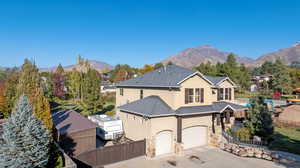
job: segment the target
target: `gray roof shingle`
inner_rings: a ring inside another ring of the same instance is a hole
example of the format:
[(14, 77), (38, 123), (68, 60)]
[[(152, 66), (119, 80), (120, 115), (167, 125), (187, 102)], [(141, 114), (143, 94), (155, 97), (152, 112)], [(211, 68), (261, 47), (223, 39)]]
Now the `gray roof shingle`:
[(145, 116), (169, 115), (173, 115), (175, 114), (173, 110), (159, 97), (157, 96), (148, 96), (148, 97), (138, 100), (132, 102), (118, 107), (120, 110)]
[(73, 132), (77, 132), (97, 127), (97, 124), (94, 123), (88, 119), (77, 112), (72, 110), (62, 110), (64, 111), (59, 111), (57, 112), (52, 114), (52, 119), (54, 124), (56, 128), (60, 134), (68, 134)]
[(176, 110), (175, 111), (171, 109), (171, 107), (166, 104), (160, 97), (156, 96), (150, 96), (143, 99), (137, 100), (127, 104), (117, 107), (122, 111), (124, 111), (144, 116), (153, 117), (157, 116), (176, 115), (185, 115), (200, 114), (215, 113), (219, 113), (227, 107), (229, 106), (235, 110), (239, 110), (248, 109), (244, 106), (242, 106), (234, 103), (226, 102), (214, 102), (214, 103), (210, 105), (194, 106), (189, 106), (181, 107)]
[(206, 78), (210, 81), (215, 85), (216, 85), (221, 81), (227, 78), (228, 77), (215, 77), (204, 75), (205, 77)]
[(195, 71), (188, 69), (175, 65), (168, 65), (166, 66), (153, 71), (122, 82), (116, 84), (116, 86), (120, 87), (124, 86), (143, 87), (179, 87), (178, 83), (190, 75), (195, 73), (198, 71)]

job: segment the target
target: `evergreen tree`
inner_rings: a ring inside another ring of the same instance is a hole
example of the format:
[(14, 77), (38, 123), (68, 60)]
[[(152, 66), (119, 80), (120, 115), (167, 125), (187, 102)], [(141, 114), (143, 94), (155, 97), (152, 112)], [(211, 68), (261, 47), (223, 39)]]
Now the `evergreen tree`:
[(25, 59), (25, 61), (23, 65), (22, 66), (22, 71), (19, 80), (17, 96), (24, 94), (28, 95), (30, 98), (31, 101), (32, 97), (31, 97), (35, 90), (40, 87), (40, 80), (39, 76), (38, 69), (35, 64), (34, 64), (27, 59)]
[(48, 162), (49, 156), (49, 146), (51, 142), (51, 137), (47, 130), (41, 125), (40, 121), (36, 119), (32, 112), (32, 108), (26, 96), (22, 95), (17, 103), (15, 108), (10, 117), (4, 124), (4, 131), (2, 136), (3, 140), (0, 143), (0, 167), (7, 168), (26, 168), (45, 167)]
[(247, 114), (248, 114), (245, 124), (246, 127), (250, 129), (252, 135), (256, 135), (261, 137), (265, 139), (268, 139), (273, 133), (273, 124), (271, 114), (268, 110), (266, 103), (264, 103), (264, 98), (262, 97), (261, 97), (254, 99), (251, 103), (251, 107)]
[(88, 69), (88, 70), (84, 77), (83, 84), (83, 102), (85, 110), (88, 111), (89, 114), (92, 114), (98, 112), (102, 107), (102, 103), (100, 89), (100, 76), (98, 72), (96, 70), (92, 69)]
[(37, 119), (39, 119), (44, 126), (44, 127), (48, 129), (49, 132), (51, 132), (53, 128), (53, 125), (51, 112), (50, 105), (47, 99), (44, 95), (42, 89), (37, 89), (36, 93), (32, 96), (34, 96), (33, 103), (32, 101), (34, 114), (35, 115)]
[(197, 67), (193, 68), (195, 69), (202, 73), (202, 74), (212, 76), (218, 76), (217, 70), (216, 66), (212, 65), (210, 61), (206, 62), (208, 63), (202, 63)]

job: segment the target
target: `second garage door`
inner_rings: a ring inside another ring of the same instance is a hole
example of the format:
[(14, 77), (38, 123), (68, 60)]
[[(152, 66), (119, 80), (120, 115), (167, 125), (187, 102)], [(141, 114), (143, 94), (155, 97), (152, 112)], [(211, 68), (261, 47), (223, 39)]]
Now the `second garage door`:
[(196, 127), (191, 127), (184, 129), (183, 128), (182, 135), (182, 140), (184, 149), (193, 148), (193, 147), (202, 146), (207, 144), (207, 127), (203, 126), (194, 126)]
[(155, 142), (155, 149), (156, 147), (155, 152), (156, 156), (159, 155), (169, 153), (171, 153), (172, 149), (172, 131), (163, 131), (161, 132), (156, 135)]

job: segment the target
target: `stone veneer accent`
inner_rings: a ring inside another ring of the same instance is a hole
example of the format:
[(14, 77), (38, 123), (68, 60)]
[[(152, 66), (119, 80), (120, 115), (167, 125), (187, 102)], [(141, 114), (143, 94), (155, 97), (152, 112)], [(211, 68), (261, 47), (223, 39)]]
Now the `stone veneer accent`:
[(254, 145), (240, 145), (231, 143), (223, 142), (222, 142), (220, 146), (221, 149), (228, 152), (236, 155), (242, 157), (250, 157), (254, 158), (263, 159), (276, 162), (277, 163), (284, 165), (291, 168), (299, 168), (300, 166), (300, 156), (296, 156), (296, 158), (294, 154), (282, 154), (281, 152), (269, 150), (267, 147), (263, 147)]

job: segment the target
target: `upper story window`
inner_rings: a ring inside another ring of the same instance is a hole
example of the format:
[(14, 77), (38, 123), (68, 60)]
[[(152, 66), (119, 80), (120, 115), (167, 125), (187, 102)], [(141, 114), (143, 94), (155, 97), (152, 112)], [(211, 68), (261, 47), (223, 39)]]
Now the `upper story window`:
[(195, 91), (195, 102), (198, 102), (203, 103), (204, 101), (204, 88), (196, 88)]
[(143, 90), (140, 90), (140, 99), (143, 99)]
[(120, 88), (120, 95), (123, 96), (124, 95), (124, 91), (123, 88)]
[(218, 100), (232, 100), (232, 88), (219, 88), (218, 91)]
[(224, 100), (224, 88), (219, 88), (218, 91), (218, 100)]
[(185, 91), (185, 104), (192, 103), (193, 103), (194, 97), (194, 89), (192, 88), (186, 88)]

